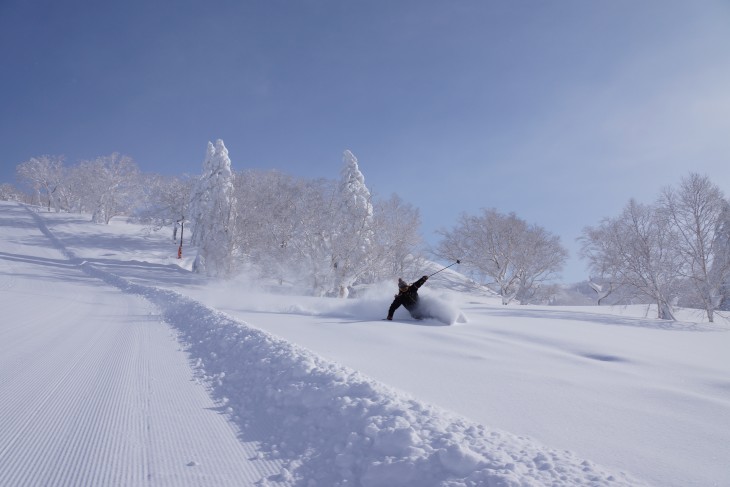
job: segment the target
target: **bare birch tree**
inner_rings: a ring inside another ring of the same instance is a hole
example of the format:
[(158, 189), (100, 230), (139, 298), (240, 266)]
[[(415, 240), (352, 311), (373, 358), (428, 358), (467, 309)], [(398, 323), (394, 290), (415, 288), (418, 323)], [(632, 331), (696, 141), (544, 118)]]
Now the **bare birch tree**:
[(443, 238), (437, 246), (436, 255), (448, 260), (461, 259), (463, 268), (482, 284), (493, 285), (502, 297), (502, 302), (506, 305), (519, 296), (526, 302), (536, 299), (543, 299), (551, 280), (555, 279), (565, 263), (568, 253), (556, 237), (537, 225), (529, 225), (513, 213), (506, 215), (492, 209), (486, 210), (479, 216), (462, 215), (458, 223), (451, 231), (439, 231)]
[(588, 260), (591, 273), (601, 279), (628, 287), (639, 295), (649, 298), (657, 305), (657, 316), (661, 319), (674, 320), (673, 303), (681, 274), (680, 266), (681, 262), (673, 244), (676, 238), (676, 234), (669, 221), (661, 216), (655, 206), (641, 204), (631, 199), (619, 217), (603, 219), (597, 227), (588, 227), (583, 230), (581, 255)]
[(717, 238), (724, 212), (727, 205), (721, 190), (706, 177), (691, 172), (688, 177), (682, 179), (678, 188), (668, 187), (662, 191), (658, 203), (658, 214), (669, 221), (676, 231), (675, 248), (681, 260), (681, 276), (688, 281), (691, 294), (690, 300), (706, 311), (709, 322), (714, 322), (714, 313), (723, 300), (722, 286), (730, 276), (730, 261), (724, 253), (725, 249), (721, 240)]
[(374, 202), (374, 215), (375, 243), (374, 250), (376, 254), (372, 260), (377, 265), (372, 278), (404, 276), (410, 274), (415, 275), (422, 264), (418, 251), (424, 243), (420, 234), (421, 219), (419, 210), (406, 202), (396, 195), (392, 195), (388, 200)]

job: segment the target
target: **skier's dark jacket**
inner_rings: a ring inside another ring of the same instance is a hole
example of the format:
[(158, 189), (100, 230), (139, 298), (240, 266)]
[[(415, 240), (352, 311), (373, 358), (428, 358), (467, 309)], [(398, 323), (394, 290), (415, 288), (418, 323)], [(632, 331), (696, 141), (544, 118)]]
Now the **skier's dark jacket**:
[(429, 276), (424, 276), (419, 279), (405, 288), (401, 288), (398, 294), (397, 294), (389, 309), (387, 319), (392, 320), (395, 310), (402, 305), (410, 312), (413, 317), (417, 319), (421, 317), (418, 308), (419, 295), (417, 291), (427, 280)]

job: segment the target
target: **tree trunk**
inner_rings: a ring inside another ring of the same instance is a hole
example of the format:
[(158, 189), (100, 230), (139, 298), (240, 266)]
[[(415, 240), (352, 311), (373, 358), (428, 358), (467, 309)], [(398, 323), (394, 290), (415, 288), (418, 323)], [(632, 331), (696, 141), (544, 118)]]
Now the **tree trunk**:
[(671, 321), (677, 321), (673, 313), (671, 306), (665, 300), (661, 299), (657, 301), (658, 309), (658, 318)]

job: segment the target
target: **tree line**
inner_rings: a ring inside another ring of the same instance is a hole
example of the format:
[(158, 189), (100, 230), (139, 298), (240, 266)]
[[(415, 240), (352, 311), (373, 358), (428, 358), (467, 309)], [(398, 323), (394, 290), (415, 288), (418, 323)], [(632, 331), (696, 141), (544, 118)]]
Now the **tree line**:
[[(339, 179), (301, 179), (273, 170), (233, 170), (225, 144), (220, 140), (207, 146), (201, 174), (193, 177), (142, 173), (129, 157), (114, 154), (66, 166), (61, 156), (37, 156), (17, 166), (17, 177), (33, 189), (33, 198), (9, 184), (0, 185), (0, 199), (32, 200), (50, 210), (89, 213), (93, 222), (108, 223), (114, 216), (129, 215), (155, 228), (171, 227), (174, 240), (182, 247), (182, 230), (187, 230), (190, 244), (198, 251), (192, 269), (213, 276), (226, 277), (245, 271), (313, 294), (346, 297), (360, 285), (398, 276), (417, 275), (423, 271), (427, 254), (450, 261), (461, 260), (460, 270), (478, 283), (489, 286), (502, 296), (502, 303), (546, 303), (557, 291), (557, 282), (569, 254), (556, 235), (515, 215), (490, 208), (475, 215), (463, 214), (452, 227), (438, 231), (441, 238), (435, 248), (425, 251), (419, 210), (394, 194), (385, 200), (372, 196), (355, 155), (345, 150)], [(665, 188), (653, 204), (641, 204), (631, 199), (620, 215), (604, 219), (582, 231), (580, 256), (587, 261), (591, 287), (598, 293), (599, 303), (649, 301), (657, 305), (659, 319), (674, 319), (674, 306), (700, 308), (712, 322), (716, 311), (730, 309), (730, 209), (722, 191), (705, 176), (691, 173), (678, 186)]]
[[(32, 199), (7, 183), (0, 188), (0, 198), (35, 202), (50, 211), (65, 211), (89, 214), (95, 223), (109, 223), (114, 216), (127, 215), (155, 229), (170, 228), (177, 244), (195, 247), (194, 271), (217, 277), (228, 277), (243, 271), (316, 295), (348, 296), (357, 286), (396, 276), (418, 275), (424, 270), (423, 243), (420, 233), (421, 218), (419, 210), (395, 195), (385, 199), (375, 198), (368, 189), (356, 158), (350, 151), (345, 151), (339, 179), (300, 179), (277, 171), (233, 170), (225, 143), (220, 140), (208, 144), (201, 174), (196, 176), (165, 176), (142, 173), (130, 158), (116, 154), (67, 166), (61, 156), (37, 156), (17, 165), (16, 176), (33, 190)], [(188, 240), (183, 242), (183, 231)]]

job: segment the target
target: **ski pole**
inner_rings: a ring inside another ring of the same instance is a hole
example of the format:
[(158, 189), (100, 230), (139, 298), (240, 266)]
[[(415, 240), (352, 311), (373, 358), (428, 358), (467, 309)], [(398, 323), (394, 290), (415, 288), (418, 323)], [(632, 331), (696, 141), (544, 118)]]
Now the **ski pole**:
[(434, 275), (440, 272), (453, 266), (454, 265), (462, 263), (457, 258), (456, 262), (453, 263), (433, 273), (428, 276), (429, 278)]

